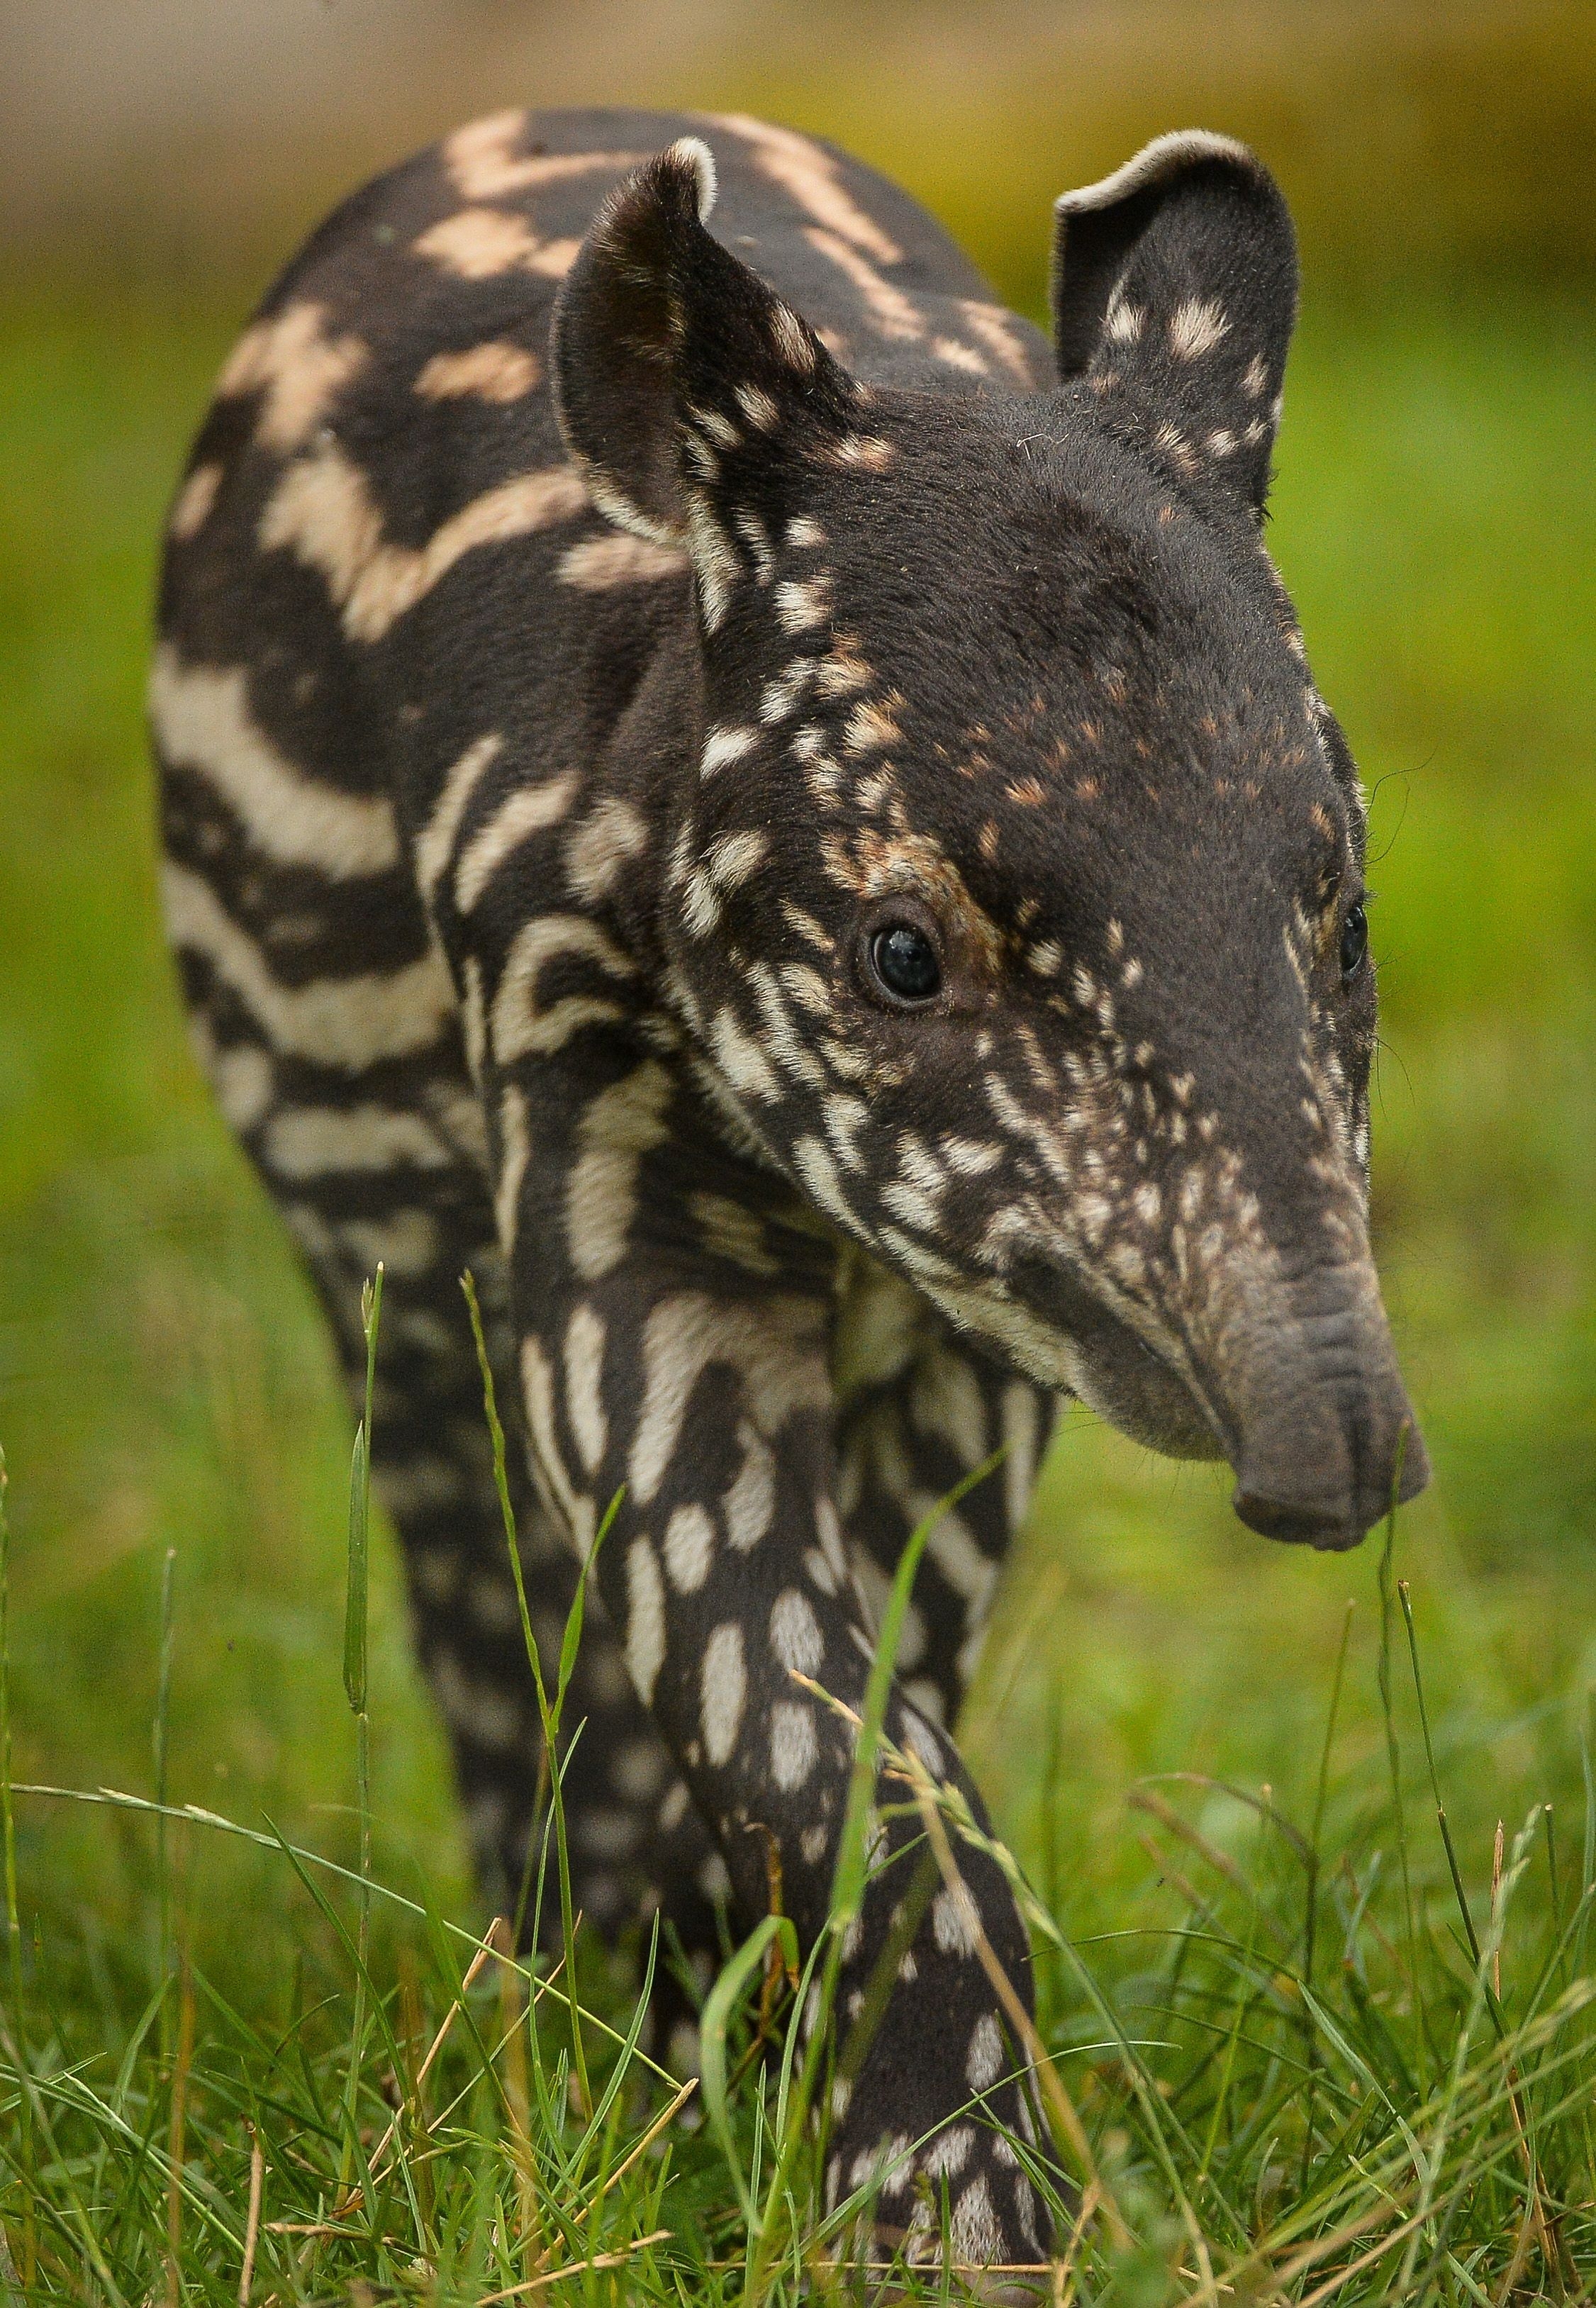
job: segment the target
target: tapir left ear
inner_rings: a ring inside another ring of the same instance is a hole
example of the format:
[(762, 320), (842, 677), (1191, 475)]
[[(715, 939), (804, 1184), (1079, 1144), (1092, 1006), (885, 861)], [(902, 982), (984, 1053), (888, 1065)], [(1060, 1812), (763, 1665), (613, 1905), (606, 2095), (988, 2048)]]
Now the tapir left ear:
[(845, 431), (857, 389), (801, 318), (705, 228), (715, 194), (715, 165), (707, 145), (687, 137), (626, 178), (599, 214), (558, 296), (551, 336), (552, 368), (559, 424), (598, 508), (619, 526), (660, 542), (685, 545), (694, 564), (706, 623), (716, 625), (745, 561), (781, 518), (793, 459)]
[(1284, 200), (1268, 170), (1245, 146), (1201, 130), (1160, 136), (1110, 177), (1058, 198), (1051, 289), (1060, 380), (1088, 383), (1109, 410), (1121, 396), (1146, 425), (1149, 444), (1187, 475), (1239, 496), (1260, 516), (1265, 501), (1287, 349), (1296, 314), (1298, 271), (1294, 234)]

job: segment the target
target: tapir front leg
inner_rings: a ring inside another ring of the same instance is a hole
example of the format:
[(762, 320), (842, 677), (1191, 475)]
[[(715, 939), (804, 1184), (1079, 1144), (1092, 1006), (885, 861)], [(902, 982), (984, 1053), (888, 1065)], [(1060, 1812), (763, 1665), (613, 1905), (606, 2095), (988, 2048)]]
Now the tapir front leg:
[[(940, 1312), (863, 1253), (850, 1253), (841, 1302), (835, 1370), (838, 1395), (839, 1499), (850, 1562), (867, 1603), (877, 1615), (905, 1544), (920, 1522), (936, 1513), (895, 1662), (908, 1698), (937, 1723), (953, 1726), (979, 1659), (1001, 1566), (1025, 1517), (1057, 1412), (1057, 1395), (999, 1366)], [(940, 1503), (994, 1455), (1000, 1464), (957, 1503), (936, 1513)]]
[[(500, 1176), (518, 1178), (512, 1268), (526, 1416), (539, 1483), (580, 1549), (590, 1548), (606, 1503), (625, 1494), (596, 1563), (596, 1579), (636, 1685), (722, 1854), (744, 1929), (769, 1908), (775, 1856), (783, 1903), (807, 1946), (824, 1928), (854, 1752), (849, 1726), (796, 1678), (806, 1676), (855, 1709), (862, 1704), (872, 1649), (838, 1523), (833, 1361), (836, 1251), (778, 1184), (722, 1149), (664, 1062), (616, 1047), (596, 1070), (591, 1039), (582, 1088), (539, 1067), (535, 1104), (513, 1083), (498, 1098)], [(829, 2112), (828, 2196), (833, 2202), (866, 2180), (888, 2149), (878, 2221), (888, 2231), (936, 2229), (945, 2186), (956, 2257), (974, 2263), (1035, 2258), (1039, 2204), (1010, 2148), (970, 2106), (1028, 2134), (1018, 2058), (978, 1952), (967, 1906), (923, 1867), (924, 1840), (902, 1821), (893, 1823), (840, 1979), (843, 2062)], [(967, 1851), (961, 1863), (986, 1935), (1021, 1995), (1028, 1995), (1028, 1944), (1012, 1895), (995, 1865)], [(889, 1707), (888, 1735), (918, 1750), (979, 1810), (979, 1801), (948, 1740), (898, 1692)], [(902, 1947), (868, 2045), (845, 2040), (893, 1933)]]

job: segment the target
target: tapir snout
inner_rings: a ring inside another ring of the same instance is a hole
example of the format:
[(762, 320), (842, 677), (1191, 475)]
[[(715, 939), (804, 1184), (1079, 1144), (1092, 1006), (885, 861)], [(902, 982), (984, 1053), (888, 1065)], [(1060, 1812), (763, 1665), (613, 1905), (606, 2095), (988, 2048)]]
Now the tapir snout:
[(1428, 1460), (1397, 1364), (1371, 1261), (1366, 1258), (1319, 1268), (1288, 1287), (1283, 1306), (1259, 1313), (1221, 1354), (1219, 1374), (1231, 1427), (1226, 1446), (1237, 1473), (1234, 1509), (1241, 1520), (1264, 1536), (1332, 1550), (1352, 1546), (1395, 1505), (1414, 1498), (1429, 1481)]

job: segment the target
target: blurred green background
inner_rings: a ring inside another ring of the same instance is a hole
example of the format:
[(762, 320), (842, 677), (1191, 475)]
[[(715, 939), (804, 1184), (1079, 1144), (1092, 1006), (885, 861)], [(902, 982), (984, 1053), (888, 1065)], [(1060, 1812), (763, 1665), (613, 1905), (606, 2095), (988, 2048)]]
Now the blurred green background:
[[(460, 118), (513, 101), (649, 101), (756, 109), (845, 141), (924, 197), (1023, 308), (1041, 304), (1049, 200), (1167, 128), (1200, 123), (1253, 140), (1282, 177), (1303, 234), (1305, 317), (1289, 381), (1271, 538), (1371, 789), (1385, 1038), (1376, 1098), (1376, 1219), (1393, 1321), (1437, 1474), (1398, 1536), (1398, 1568), (1412, 1578), (1453, 1814), (1477, 1877), (1496, 1818), (1541, 1795), (1581, 1811), (1579, 1734), (1596, 1674), (1596, 780), (1589, 712), (1596, 608), (1596, 32), (1588, 6), (996, 6), (538, 5), (517, 0), (0, 0), (0, 1432), (11, 1468), (16, 1776), (148, 1790), (162, 1559), (175, 1548), (174, 1795), (346, 1847), (352, 1747), (339, 1677), (348, 1434), (324, 1338), (287, 1243), (212, 1111), (185, 1048), (157, 926), (142, 696), (156, 543), (165, 501), (218, 363), (270, 273), (340, 190)], [(1237, 1527), (1215, 1477), (1153, 1461), (1073, 1414), (1000, 1613), (971, 1714), (971, 1750), (1007, 1830), (1073, 1929), (1124, 1922), (1160, 1894), (1124, 1801), (1138, 1773), (1178, 1768), (1269, 1784), (1298, 1813), (1311, 1802), (1326, 1690), (1348, 1597), (1359, 1598), (1333, 1787), (1345, 1839), (1376, 1836), (1385, 1753), (1374, 1690), (1375, 1554), (1324, 1559), (1270, 1547)], [(73, 1941), (102, 1993), (149, 1922), (152, 1863), (142, 1829), (30, 1799), (21, 1812), (22, 1905)], [(410, 1666), (393, 1559), (380, 1561), (374, 1715), (386, 1861), (467, 1900), (439, 1740)], [(224, 1970), (281, 1960), (248, 1860), (191, 1853), (193, 1929)], [(1416, 1855), (1422, 1883), (1444, 1880), (1439, 1847)]]

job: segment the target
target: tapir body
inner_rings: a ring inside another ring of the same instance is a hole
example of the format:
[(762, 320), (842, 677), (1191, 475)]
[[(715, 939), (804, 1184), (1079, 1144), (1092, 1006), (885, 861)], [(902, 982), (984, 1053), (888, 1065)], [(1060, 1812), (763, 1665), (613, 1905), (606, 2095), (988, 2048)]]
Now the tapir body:
[[(352, 197), (291, 263), (227, 363), (171, 515), (151, 710), (163, 774), (167, 914), (204, 1065), (306, 1256), (358, 1391), (361, 1283), (384, 1266), (374, 1460), (484, 1868), (521, 1882), (533, 1823), (539, 1742), (460, 1276), (472, 1271), (486, 1311), (537, 1637), (549, 1657), (609, 1502), (568, 1716), (586, 1722), (565, 1785), (577, 1905), (605, 1933), (660, 1907), (689, 1958), (714, 1949), (717, 1902), (749, 1926), (778, 1895), (808, 1945), (823, 1929), (880, 1603), (910, 1531), (967, 1475), (999, 1462), (932, 1530), (899, 1651), (887, 1735), (983, 1816), (948, 1733), (1061, 1396), (1073, 1393), (1158, 1449), (1232, 1460), (1243, 1518), (1273, 1535), (1345, 1546), (1425, 1475), (1369, 1263), (1365, 1210), (1373, 1009), (1358, 780), (1259, 535), (1297, 281), (1290, 221), (1267, 172), (1238, 145), (1191, 131), (1058, 205), (1054, 344), (1004, 309), (943, 232), (900, 191), (824, 143), (749, 119), (570, 111), (480, 121)], [(999, 1868), (962, 1843), (953, 1882), (896, 1819), (843, 1957), (825, 2160), (830, 2203), (867, 2190), (877, 2240), (975, 2264), (1034, 2261), (1048, 2243), (1023, 2037), (994, 1974), (1028, 2002), (1026, 1936)]]

